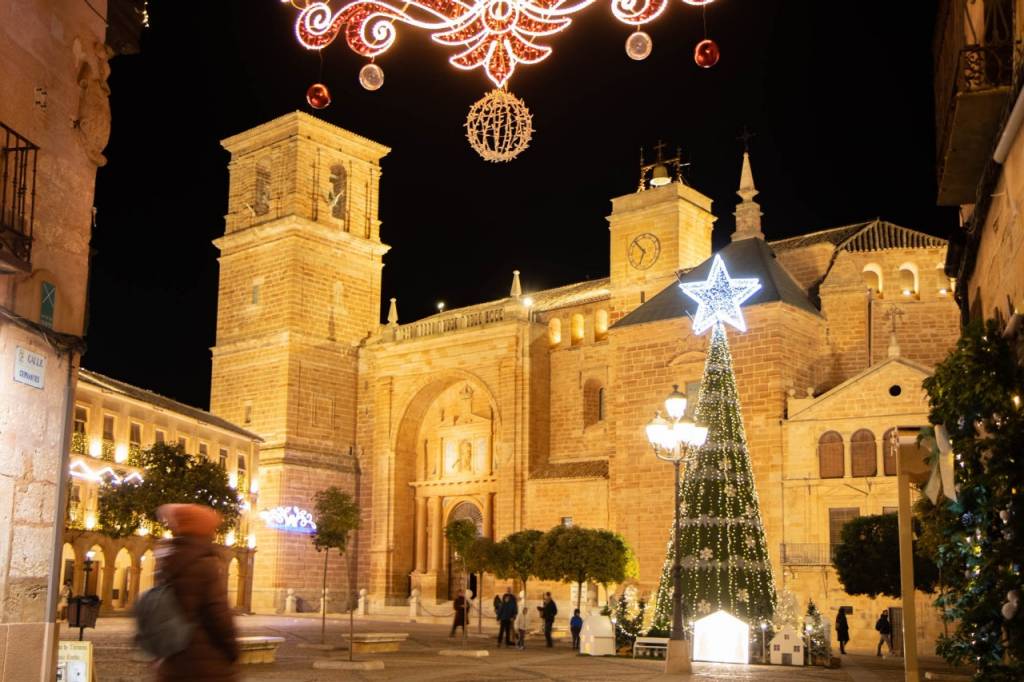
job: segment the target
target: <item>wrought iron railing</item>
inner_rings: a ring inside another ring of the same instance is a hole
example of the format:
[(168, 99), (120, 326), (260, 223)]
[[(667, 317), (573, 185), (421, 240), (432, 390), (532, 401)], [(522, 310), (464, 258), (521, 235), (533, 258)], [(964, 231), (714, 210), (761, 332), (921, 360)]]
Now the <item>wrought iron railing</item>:
[(0, 156), (0, 258), (10, 261), (20, 262), (22, 269), (29, 269), (31, 260), (31, 249), (34, 220), (37, 157), (38, 147), (5, 125), (0, 122), (0, 134), (3, 138), (3, 147)]
[(831, 565), (836, 546), (823, 543), (782, 543), (781, 548), (781, 563), (784, 565), (827, 566)]
[(447, 315), (439, 315), (422, 321), (401, 325), (397, 328), (396, 340), (406, 340), (438, 335), (459, 330), (483, 326), (504, 320), (504, 305), (461, 313), (457, 312)]

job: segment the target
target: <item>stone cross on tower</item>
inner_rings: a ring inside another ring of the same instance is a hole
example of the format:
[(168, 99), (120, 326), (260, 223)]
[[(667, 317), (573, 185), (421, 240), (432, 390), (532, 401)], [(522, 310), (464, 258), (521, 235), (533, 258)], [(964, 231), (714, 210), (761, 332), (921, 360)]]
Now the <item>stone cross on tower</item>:
[(890, 340), (888, 348), (888, 358), (895, 358), (900, 356), (900, 348), (896, 337), (897, 319), (905, 315), (905, 311), (895, 305), (890, 305), (884, 314), (890, 321)]

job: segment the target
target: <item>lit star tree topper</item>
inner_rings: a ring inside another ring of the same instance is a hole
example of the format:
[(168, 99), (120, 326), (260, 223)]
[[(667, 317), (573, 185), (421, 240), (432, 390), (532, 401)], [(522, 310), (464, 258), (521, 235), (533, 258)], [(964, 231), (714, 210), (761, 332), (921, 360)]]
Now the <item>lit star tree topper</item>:
[(715, 254), (708, 278), (702, 282), (680, 283), (680, 287), (684, 293), (699, 304), (692, 325), (693, 334), (699, 335), (717, 323), (728, 323), (740, 331), (746, 331), (746, 324), (739, 306), (762, 288), (757, 278), (731, 278), (720, 255)]

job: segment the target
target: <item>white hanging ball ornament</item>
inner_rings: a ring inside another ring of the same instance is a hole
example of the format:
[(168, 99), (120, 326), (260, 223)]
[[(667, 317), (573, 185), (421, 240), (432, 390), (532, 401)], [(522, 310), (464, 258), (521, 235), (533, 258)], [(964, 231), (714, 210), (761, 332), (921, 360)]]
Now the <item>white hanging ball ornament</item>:
[(384, 80), (384, 73), (381, 67), (373, 63), (365, 64), (360, 70), (359, 75), (359, 81), (362, 87), (369, 91), (376, 91), (382, 87)]
[(485, 160), (493, 162), (506, 162), (513, 159), (526, 149), (532, 137), (532, 116), (522, 100), (506, 90), (494, 89), (472, 105), (467, 116), (465, 125), (467, 137), (471, 147)]
[(642, 31), (636, 31), (627, 38), (626, 45), (626, 53), (631, 59), (639, 61), (645, 59), (651, 54), (653, 47), (653, 42), (650, 36), (646, 33)]

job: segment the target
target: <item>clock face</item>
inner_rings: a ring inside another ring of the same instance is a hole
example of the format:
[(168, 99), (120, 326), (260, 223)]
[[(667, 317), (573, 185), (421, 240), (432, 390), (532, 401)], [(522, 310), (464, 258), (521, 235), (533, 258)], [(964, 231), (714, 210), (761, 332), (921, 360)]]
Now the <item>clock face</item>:
[(631, 265), (635, 268), (641, 270), (645, 270), (651, 267), (657, 260), (660, 255), (660, 242), (656, 236), (650, 233), (642, 233), (634, 238), (630, 243), (628, 247), (628, 258)]

